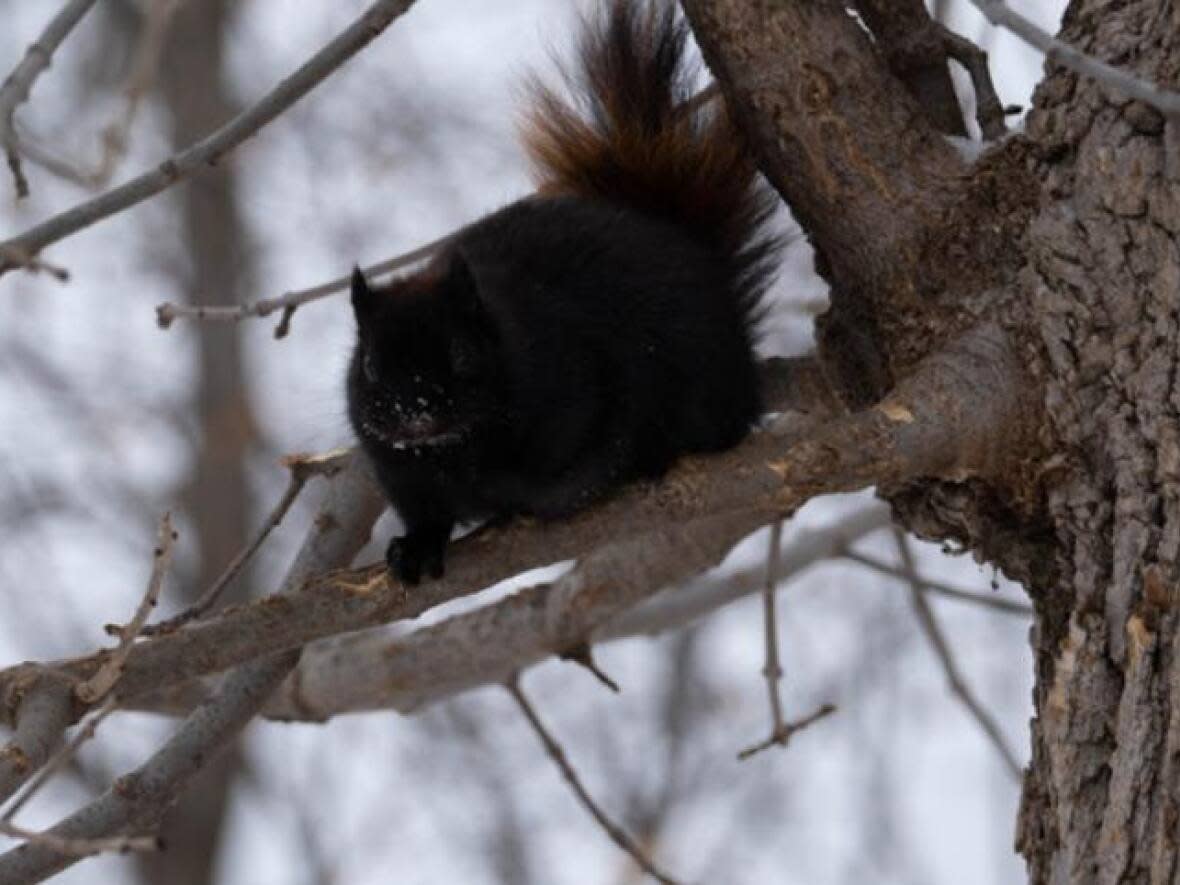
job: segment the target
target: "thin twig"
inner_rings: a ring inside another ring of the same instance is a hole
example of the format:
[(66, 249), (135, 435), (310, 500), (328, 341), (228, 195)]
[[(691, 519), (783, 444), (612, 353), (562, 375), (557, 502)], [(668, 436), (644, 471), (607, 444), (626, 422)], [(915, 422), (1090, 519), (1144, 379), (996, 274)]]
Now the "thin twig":
[(583, 641), (558, 654), (559, 659), (576, 663), (587, 670), (603, 685), (614, 693), (620, 693), (621, 689), (617, 682), (602, 670), (597, 663), (593, 654), (593, 648), (589, 642)]
[(772, 525), (770, 530), (765, 581), (763, 589), (763, 602), (765, 653), (765, 664), (763, 670), (767, 683), (768, 697), (772, 720), (771, 734), (776, 734), (785, 727), (779, 688), (783, 673), (780, 662), (777, 628), (776, 593), (779, 577), (780, 549), (783, 523), (780, 519)]
[[(352, 273), (309, 288), (286, 293), (277, 297), (235, 306), (197, 306), (164, 302), (156, 307), (157, 323), (161, 329), (167, 329), (178, 317), (217, 322), (237, 322), (249, 317), (263, 318), (281, 309), (282, 315), (275, 331), (275, 338), (283, 338), (288, 334), (291, 318), (298, 307), (343, 291), (349, 287)], [(461, 233), (462, 228), (410, 251), (363, 268), (363, 272), (369, 279), (409, 266), (430, 256)]]
[(1166, 90), (1116, 67), (1109, 65), (1045, 32), (1029, 19), (1012, 10), (1001, 0), (969, 0), (992, 24), (1005, 28), (1030, 45), (1046, 53), (1048, 58), (1079, 74), (1093, 78), (1151, 106), (1172, 118), (1180, 117), (1180, 93)]
[(78, 857), (83, 857), (103, 853), (153, 852), (162, 849), (162, 842), (159, 837), (149, 836), (117, 836), (93, 839), (76, 839), (59, 836), (53, 833), (30, 830), (14, 825), (7, 821), (0, 821), (0, 834), (24, 841), (29, 844), (38, 844), (62, 854)]
[(153, 552), (153, 567), (144, 595), (131, 621), (125, 626), (112, 629), (108, 626), (108, 632), (115, 632), (120, 638), (119, 644), (109, 658), (94, 675), (77, 686), (75, 693), (79, 700), (87, 704), (93, 704), (107, 695), (119, 680), (135, 639), (139, 636), (151, 612), (157, 604), (170, 563), (177, 534), (172, 527), (170, 512), (165, 512), (159, 523), (156, 545)]
[[(67, 36), (94, 4), (96, 0), (71, 0), (50, 22), (38, 39), (28, 47), (25, 56), (0, 87), (0, 135), (9, 168), (13, 176), (18, 199), (29, 194), (28, 183), (21, 168), (19, 140), (14, 128), (14, 115), (18, 106), (27, 100), (34, 82), (50, 64), (53, 54)], [(8, 260), (8, 255), (0, 257), (0, 268), (4, 267)], [(28, 250), (32, 256), (38, 250)]]
[(34, 273), (43, 272), (61, 282), (69, 281), (70, 274), (65, 268), (50, 263), (17, 247), (0, 244), (0, 264), (23, 268)]
[[(348, 288), (352, 277), (350, 273), (309, 288), (285, 293), (277, 297), (231, 306), (211, 306), (189, 305), (165, 302), (156, 306), (157, 324), (162, 329), (168, 329), (176, 319), (184, 318), (210, 322), (237, 322), (249, 318), (264, 318), (273, 313), (281, 311), (280, 319), (274, 330), (275, 338), (284, 338), (289, 331), (291, 319), (298, 308), (307, 304), (344, 291)], [(455, 239), (466, 230), (465, 226), (405, 253), (381, 261), (362, 269), (366, 277), (381, 276), (414, 264), (429, 257)], [(721, 96), (718, 84), (713, 83), (685, 101), (681, 108), (684, 113), (693, 113)]]
[[(288, 109), (380, 34), (394, 20), (412, 6), (413, 0), (377, 0), (360, 16), (289, 77), (283, 80), (259, 101), (204, 138), (160, 164), (155, 170), (142, 174), (131, 181), (57, 215), (0, 245), (29, 256), (36, 256), (47, 246), (163, 191), (202, 168), (217, 164), (232, 150)], [(0, 274), (19, 266), (0, 256)]]
[(1003, 137), (1007, 130), (1005, 123), (1005, 109), (998, 97), (990, 72), (987, 53), (973, 42), (941, 25), (937, 25), (946, 54), (959, 63), (967, 72), (971, 80), (976, 102), (976, 116), (983, 138), (990, 141)]
[(118, 115), (102, 129), (99, 141), (99, 156), (90, 169), (85, 163), (72, 161), (57, 154), (49, 147), (18, 125), (16, 129), (22, 158), (65, 180), (86, 188), (95, 189), (107, 186), (114, 172), (125, 155), (129, 141), (129, 134), (145, 96), (152, 86), (169, 25), (184, 0), (150, 0), (150, 8), (145, 12), (141, 36), (130, 66), (131, 71), (122, 90), (124, 101)]
[[(1033, 613), (1032, 606), (1015, 601), (962, 590), (943, 583), (923, 578), (923, 586), (927, 592), (933, 593), (945, 598), (993, 609), (999, 612), (1024, 617), (1031, 617)], [(901, 570), (873, 557), (851, 550), (847, 550), (842, 553), (844, 558), (865, 566), (885, 575), (905, 581), (909, 580), (908, 576)]]
[(17, 794), (0, 816), (0, 821), (10, 822), (17, 812), (59, 771), (76, 755), (83, 743), (93, 738), (101, 722), (118, 708), (118, 698), (111, 697), (80, 727), (70, 741), (59, 748), (34, 778), (27, 782), (21, 792)]
[(561, 746), (544, 725), (521, 689), (518, 679), (513, 678), (506, 686), (548, 754), (559, 769), (563, 777), (583, 806), (592, 816), (612, 841), (633, 858), (637, 865), (656, 880), (667, 885), (676, 885), (676, 881), (662, 872), (629, 835), (600, 809), (581, 782)]
[(743, 761), (758, 753), (777, 745), (785, 747), (796, 732), (803, 730), (815, 722), (837, 711), (837, 706), (826, 702), (807, 716), (794, 722), (785, 723), (782, 728), (771, 734), (765, 741), (742, 750), (738, 755), (738, 760)]
[(763, 671), (767, 684), (771, 721), (770, 735), (765, 741), (738, 752), (738, 760), (744, 760), (772, 746), (786, 747), (794, 734), (816, 721), (834, 712), (837, 708), (831, 704), (825, 704), (808, 716), (796, 722), (787, 722), (784, 717), (780, 693), (780, 684), (783, 673), (780, 662), (777, 627), (776, 596), (780, 573), (782, 520), (778, 520), (771, 527), (768, 549), (766, 571), (762, 594), (763, 604), (765, 651), (765, 663)]
[(998, 725), (990, 714), (976, 698), (963, 678), (944, 635), (926, 597), (926, 582), (919, 575), (905, 534), (899, 529), (895, 529), (895, 536), (905, 578), (910, 584), (911, 599), (918, 622), (940, 662), (947, 677), (951, 690), (966, 708), (999, 754), (1010, 774), (1018, 781), (1021, 776), (1022, 768), (1014, 753), (1008, 746)]
[(330, 475), (342, 468), (349, 453), (342, 449), (323, 455), (312, 456), (298, 455), (286, 457), (283, 462), (290, 472), (288, 485), (282, 496), (254, 537), (233, 559), (219, 577), (190, 607), (163, 622), (145, 627), (141, 633), (146, 637), (171, 632), (208, 613), (216, 604), (228, 586), (267, 539), (272, 531), (279, 526), (310, 478), (315, 475)]

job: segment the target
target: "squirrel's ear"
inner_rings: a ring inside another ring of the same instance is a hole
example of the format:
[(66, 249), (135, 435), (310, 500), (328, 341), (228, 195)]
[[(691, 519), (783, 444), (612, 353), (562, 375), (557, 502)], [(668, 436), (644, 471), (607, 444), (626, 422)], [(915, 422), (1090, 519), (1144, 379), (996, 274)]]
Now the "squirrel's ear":
[(351, 280), (351, 302), (358, 322), (370, 315), (373, 307), (374, 296), (363, 273), (358, 266), (354, 265)]

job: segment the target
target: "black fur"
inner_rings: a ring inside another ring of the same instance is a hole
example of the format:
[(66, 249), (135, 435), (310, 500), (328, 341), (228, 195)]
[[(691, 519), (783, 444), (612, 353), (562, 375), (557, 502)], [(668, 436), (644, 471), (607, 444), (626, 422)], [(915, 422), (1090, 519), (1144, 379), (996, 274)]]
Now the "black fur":
[[(739, 442), (759, 415), (760, 399), (752, 349), (758, 299), (766, 284), (773, 247), (759, 231), (765, 213), (752, 212), (739, 240), (721, 245), (675, 217), (638, 210), (632, 201), (558, 194), (521, 200), (467, 228), (421, 272), (383, 287), (371, 287), (357, 271), (351, 289), (359, 336), (346, 381), (350, 420), (387, 495), (405, 522), (406, 534), (391, 541), (386, 556), (391, 571), (407, 583), (442, 575), (444, 549), (456, 521), (515, 514), (555, 517), (575, 511), (631, 479), (660, 476), (682, 453), (720, 451)], [(624, 3), (615, 5), (609, 39), (626, 41), (630, 32), (616, 20), (631, 14)], [(677, 67), (658, 59), (668, 103)]]

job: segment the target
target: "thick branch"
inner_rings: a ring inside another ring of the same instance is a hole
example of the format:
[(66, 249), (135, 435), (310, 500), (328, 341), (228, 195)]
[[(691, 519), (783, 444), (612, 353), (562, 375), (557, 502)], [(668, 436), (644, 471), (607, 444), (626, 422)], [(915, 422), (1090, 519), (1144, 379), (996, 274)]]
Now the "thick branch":
[[(747, 569), (720, 580), (706, 579), (660, 591), (653, 587), (637, 589), (648, 597), (635, 606), (622, 600), (605, 612), (583, 593), (561, 598), (550, 583), (527, 588), (494, 603), (399, 637), (376, 630), (307, 648), (296, 672), (287, 680), (265, 708), (266, 715), (281, 719), (319, 721), (338, 714), (388, 708), (408, 713), (475, 687), (503, 683), (517, 673), (567, 650), (570, 636), (585, 636), (593, 643), (674, 630), (758, 590), (764, 578), (763, 569)], [(875, 505), (827, 529), (800, 532), (781, 550), (780, 579), (785, 581), (826, 560), (838, 557), (849, 543), (866, 534), (891, 525), (888, 509)], [(188, 684), (172, 692), (140, 698), (135, 709), (183, 714), (208, 694), (202, 685)]]
[(963, 171), (959, 158), (886, 66), (855, 19), (835, 0), (787, 3), (764, 0), (686, 0), (683, 4), (710, 68), (760, 156), (762, 170), (789, 205), (843, 287), (883, 295), (910, 288), (903, 284), (919, 277), (918, 239), (947, 204)]
[(367, 11), (318, 52), (292, 75), (284, 80), (261, 100), (200, 141), (165, 161), (156, 169), (54, 217), (18, 236), (0, 244), (0, 274), (19, 266), (18, 256), (26, 260), (39, 254), (45, 247), (161, 192), (206, 166), (215, 166), (232, 150), (284, 112), (375, 38), (394, 20), (412, 6), (413, 0), (377, 0)]
[(961, 111), (948, 70), (941, 28), (931, 17), (923, 0), (856, 0), (855, 6), (873, 33), (892, 70), (902, 81), (939, 130), (947, 134), (963, 136), (967, 134)]
[[(472, 593), (530, 568), (579, 557), (579, 569), (554, 584), (550, 592), (582, 596), (592, 615), (558, 639), (566, 648), (586, 639), (585, 622), (592, 626), (657, 588), (684, 579), (714, 564), (741, 535), (786, 514), (816, 495), (934, 476), (957, 478), (1004, 469), (1004, 446), (1013, 441), (1021, 371), (998, 328), (988, 327), (964, 337), (954, 350), (932, 359), (879, 406), (832, 422), (802, 439), (769, 431), (755, 434), (741, 446), (722, 455), (685, 459), (660, 485), (633, 484), (606, 503), (565, 521), (540, 525), (523, 521), (482, 531), (453, 545), (446, 578), (419, 586), (412, 592), (388, 582), (382, 565), (322, 576), (294, 596), (268, 598), (137, 645), (127, 662), (120, 689), (127, 699), (332, 635), (415, 616), (442, 602)], [(84, 680), (101, 661), (94, 657), (62, 665), (61, 670)]]
[(47, 761), (76, 715), (72, 683), (60, 674), (42, 671), (35, 665), (24, 665), (8, 672), (9, 678), (0, 693), (0, 710), (14, 726), (15, 733), (9, 742), (0, 748), (0, 803), (4, 802), (19, 788), (21, 784)]

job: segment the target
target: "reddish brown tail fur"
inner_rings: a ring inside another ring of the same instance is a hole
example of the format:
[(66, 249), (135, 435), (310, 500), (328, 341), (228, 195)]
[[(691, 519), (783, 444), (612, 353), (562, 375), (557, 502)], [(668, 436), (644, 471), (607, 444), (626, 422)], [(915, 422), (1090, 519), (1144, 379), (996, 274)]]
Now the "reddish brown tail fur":
[(686, 59), (687, 28), (669, 0), (610, 0), (605, 13), (584, 28), (575, 70), (565, 72), (571, 100), (534, 80), (532, 87), (534, 102), (525, 120), (524, 139), (542, 195), (572, 195), (624, 205), (671, 221), (718, 247), (734, 265), (735, 277), (750, 279), (749, 291), (761, 290), (772, 245), (761, 231), (772, 206), (745, 146), (720, 100), (693, 101), (697, 67)]

